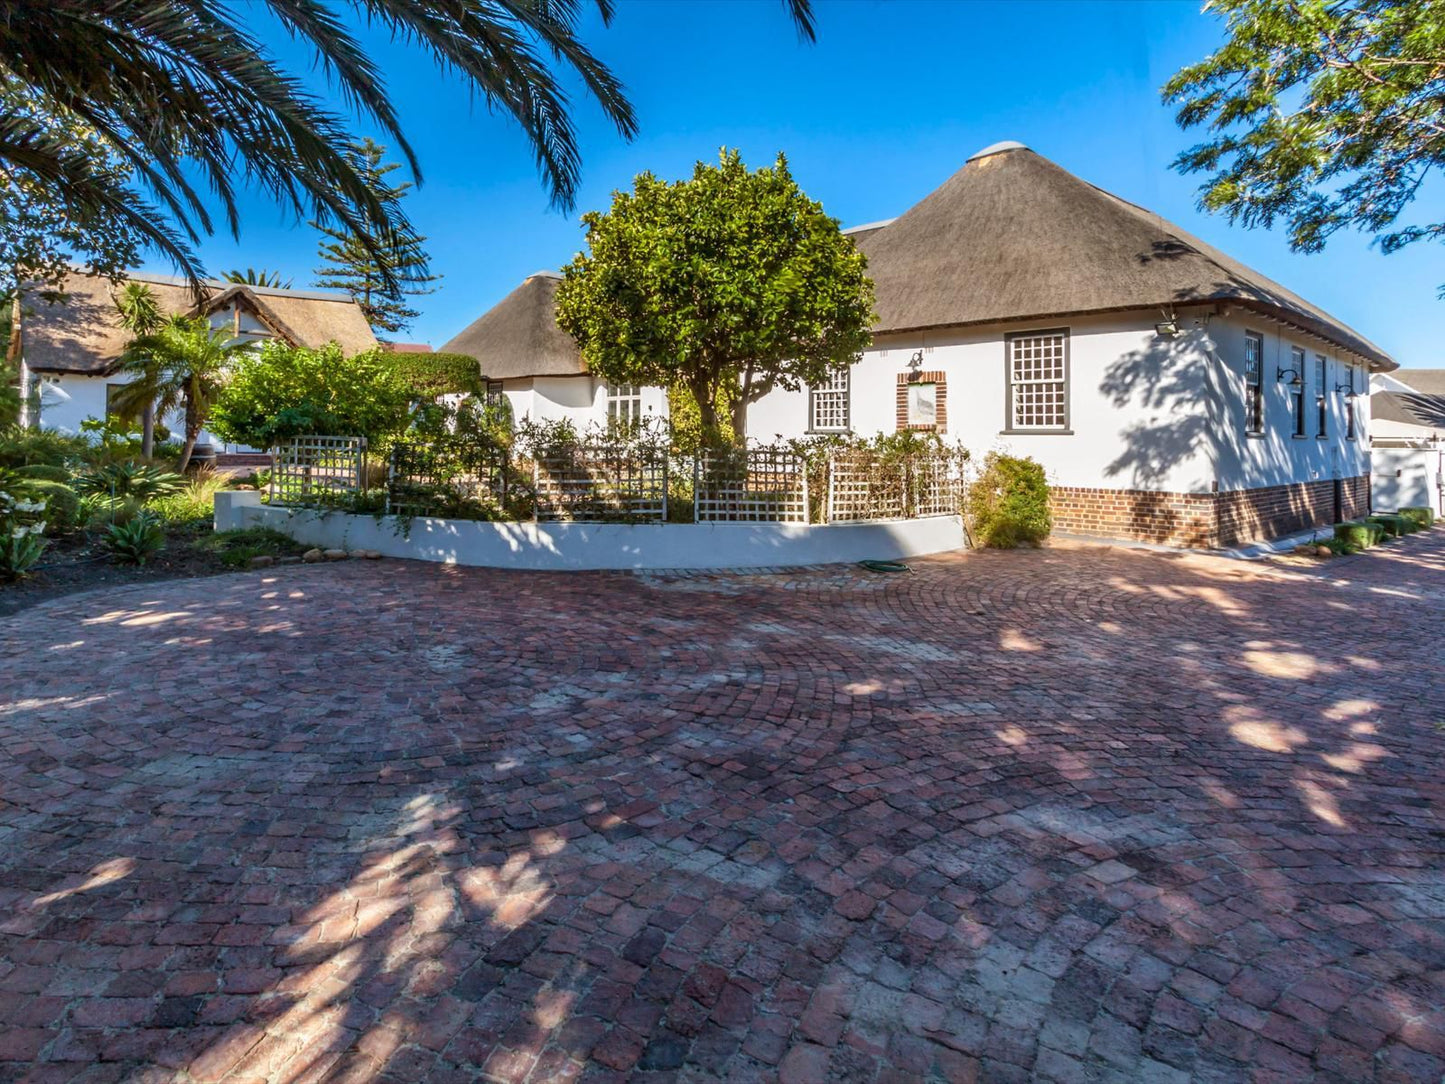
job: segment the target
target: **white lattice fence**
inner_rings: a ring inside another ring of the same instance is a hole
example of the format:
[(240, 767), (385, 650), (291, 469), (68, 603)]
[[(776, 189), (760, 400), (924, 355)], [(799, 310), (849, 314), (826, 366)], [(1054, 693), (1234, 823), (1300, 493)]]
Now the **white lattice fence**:
[(694, 480), (694, 510), (696, 522), (808, 522), (808, 485), (806, 460), (794, 453), (772, 447), (745, 450), (714, 450), (701, 453), (696, 462)]
[(866, 451), (855, 451), (836, 454), (830, 458), (828, 466), (828, 493), (826, 517), (828, 522), (844, 522), (907, 517), (906, 503), (907, 483), (906, 466), (902, 463), (885, 463), (876, 454)]
[(363, 489), (366, 441), (363, 437), (317, 436), (297, 438), (273, 448), (269, 493), (269, 503), (298, 506), (319, 506), (339, 504)]
[(537, 519), (545, 521), (567, 520), (665, 522), (667, 515), (667, 456), (663, 453), (582, 445), (573, 449), (540, 453), (534, 461), (534, 481)]
[(945, 455), (911, 459), (908, 466), (909, 483), (908, 488), (909, 517), (920, 517), (959, 514), (963, 501), (964, 480), (963, 463), (958, 457)]

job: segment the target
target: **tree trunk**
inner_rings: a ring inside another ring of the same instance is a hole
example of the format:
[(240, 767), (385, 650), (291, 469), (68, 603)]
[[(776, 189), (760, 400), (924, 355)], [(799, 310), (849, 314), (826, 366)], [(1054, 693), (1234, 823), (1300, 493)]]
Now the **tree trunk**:
[(22, 306), (20, 290), (17, 288), (12, 298), (11, 310), (10, 336), (6, 356), (6, 368), (5, 379), (15, 378), (21, 398), (18, 418), (21, 428), (29, 428), (29, 416), (28, 388), (21, 378), (20, 364), (23, 356), (22, 341)]
[(154, 402), (146, 406), (142, 413), (142, 457), (147, 460), (152, 459), (154, 448), (155, 418)]
[(716, 443), (717, 431), (716, 398), (706, 381), (698, 380), (689, 383), (689, 389), (695, 400), (699, 413), (701, 440), (704, 445)]
[(188, 397), (185, 409), (185, 438), (181, 456), (177, 468), (177, 473), (184, 474), (188, 468), (195, 444), (203, 425), (203, 420)]

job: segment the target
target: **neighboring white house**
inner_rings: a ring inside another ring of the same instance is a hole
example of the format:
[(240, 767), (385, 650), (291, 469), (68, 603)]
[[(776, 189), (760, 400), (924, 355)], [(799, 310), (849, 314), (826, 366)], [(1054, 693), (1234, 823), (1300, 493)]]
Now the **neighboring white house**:
[[(1020, 144), (1002, 142), (973, 155), (956, 175), (900, 217), (847, 231), (868, 260), (879, 316), (872, 345), (849, 372), (823, 388), (771, 392), (748, 411), (748, 435), (761, 440), (823, 432), (880, 433), (920, 429), (962, 440), (976, 455), (998, 446), (1043, 463), (1054, 487), (1055, 528), (1062, 532), (1193, 545), (1228, 545), (1247, 538), (1276, 536), (1362, 514), (1369, 509), (1369, 374), (1398, 368), (1380, 348), (1319, 308), (1160, 218), (1083, 181)], [(604, 387), (589, 376), (572, 340), (557, 328), (551, 307), (557, 276), (533, 276), (444, 348), (478, 357), (520, 414), (599, 420), (625, 409), (664, 410), (661, 390)]]
[[(117, 368), (130, 334), (120, 325), (115, 299), (118, 287), (107, 278), (76, 273), (64, 283), (64, 302), (52, 304), (33, 299), (23, 325), (22, 384), (40, 383), (40, 426), (74, 434), (86, 418), (105, 419), (112, 393), (130, 379)], [(278, 289), (206, 279), (204, 298), (198, 302), (183, 278), (133, 273), (128, 280), (148, 284), (165, 314), (208, 315), (213, 327), (230, 329), (235, 339), (258, 341), (277, 339), (292, 345), (317, 347), (336, 340), (348, 354), (378, 345), (361, 308), (347, 294), (330, 291)], [(179, 429), (180, 419), (165, 419), (174, 431)]]
[(1372, 483), (1376, 506), (1388, 509), (1410, 506), (1430, 506), (1437, 515), (1445, 515), (1445, 369), (1403, 369), (1388, 375), (1378, 375), (1372, 379), (1371, 410)]

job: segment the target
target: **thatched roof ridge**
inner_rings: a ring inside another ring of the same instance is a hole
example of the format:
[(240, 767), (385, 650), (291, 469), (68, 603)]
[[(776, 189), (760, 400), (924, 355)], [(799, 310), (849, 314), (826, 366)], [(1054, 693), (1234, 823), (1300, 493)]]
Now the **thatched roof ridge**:
[(891, 223), (854, 235), (877, 288), (878, 332), (914, 330), (1215, 302), (1251, 308), (1301, 328), (1371, 361), (1380, 370), (1396, 365), (1378, 346), (1316, 306), (1153, 213), (1093, 186), (1020, 144), (998, 144), (974, 156), (945, 183)]
[(552, 271), (542, 271), (531, 275), (499, 302), (444, 345), (441, 351), (464, 354), (478, 359), (483, 375), (492, 380), (539, 376), (579, 375), (585, 373), (586, 369), (574, 340), (556, 324), (555, 295), (562, 276)]
[[(292, 345), (318, 347), (335, 340), (348, 355), (378, 345), (360, 308), (346, 293), (259, 287), (206, 279), (200, 304), (185, 280), (169, 276), (133, 274), (128, 279), (149, 285), (163, 313), (192, 315), (211, 312), (234, 303), (252, 312), (278, 338)], [(23, 342), (25, 361), (31, 370), (103, 376), (113, 372), (131, 335), (121, 327), (114, 301), (117, 288), (105, 277), (74, 273), (62, 284), (66, 301), (54, 305), (32, 297), (24, 324)]]

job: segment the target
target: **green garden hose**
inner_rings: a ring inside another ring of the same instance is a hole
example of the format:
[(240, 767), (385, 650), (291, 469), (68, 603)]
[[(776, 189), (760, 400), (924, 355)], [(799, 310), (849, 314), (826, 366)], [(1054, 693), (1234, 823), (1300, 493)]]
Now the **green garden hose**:
[(884, 560), (863, 560), (858, 562), (860, 566), (870, 571), (882, 573), (902, 573), (911, 571), (909, 566), (900, 562)]

